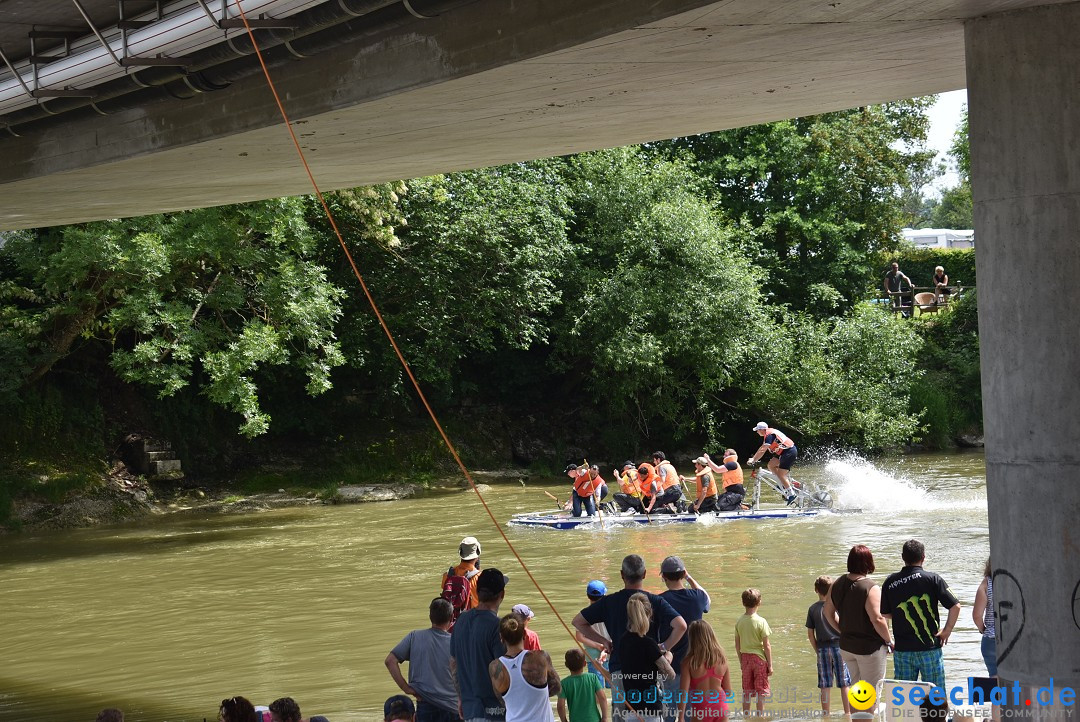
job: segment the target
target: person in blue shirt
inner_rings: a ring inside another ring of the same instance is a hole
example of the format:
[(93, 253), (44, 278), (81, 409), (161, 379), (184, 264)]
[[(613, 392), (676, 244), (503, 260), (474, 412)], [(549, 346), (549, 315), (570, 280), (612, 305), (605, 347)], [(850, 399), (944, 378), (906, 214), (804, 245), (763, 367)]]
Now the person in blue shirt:
[[(623, 709), (622, 664), (619, 651), (620, 643), (628, 628), (628, 617), (627, 606), (632, 595), (644, 593), (652, 607), (651, 624), (646, 636), (658, 642), (661, 654), (676, 645), (686, 632), (687, 624), (669, 603), (658, 595), (643, 591), (643, 581), (646, 575), (645, 561), (638, 555), (632, 553), (623, 559), (620, 573), (624, 584), (624, 589), (605, 596), (579, 612), (571, 623), (583, 636), (603, 646), (610, 655), (609, 666), (613, 690), (612, 703), (613, 718)], [(611, 639), (606, 639), (595, 631), (591, 625), (604, 622)], [(670, 633), (660, 642), (659, 631), (666, 624)]]
[[(660, 596), (672, 606), (682, 617), (687, 625), (703, 618), (703, 614), (709, 612), (711, 601), (710, 596), (687, 571), (682, 560), (676, 556), (669, 556), (661, 563), (661, 576), (667, 588)], [(674, 679), (664, 681), (664, 686), (667, 697), (665, 701), (665, 717), (674, 718), (678, 708), (680, 688), (680, 674), (683, 660), (689, 648), (688, 639), (685, 635), (672, 648), (672, 664), (675, 674)], [(659, 633), (662, 639), (669, 633), (669, 629), (661, 628)]]
[(502, 722), (505, 718), (505, 707), (493, 690), (489, 673), (489, 663), (507, 653), (499, 632), (500, 620), (498, 610), (505, 596), (505, 587), (509, 579), (496, 568), (482, 570), (477, 581), (478, 606), (461, 614), (454, 626), (451, 637), (451, 670), (458, 688), (462, 719), (466, 722)]

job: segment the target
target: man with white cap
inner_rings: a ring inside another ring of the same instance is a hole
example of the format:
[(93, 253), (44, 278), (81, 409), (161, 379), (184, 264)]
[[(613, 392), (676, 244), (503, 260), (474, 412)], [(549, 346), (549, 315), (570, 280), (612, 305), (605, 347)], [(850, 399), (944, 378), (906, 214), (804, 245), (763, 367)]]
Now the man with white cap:
[[(695, 469), (695, 476), (693, 480), (696, 482), (697, 492), (696, 499), (691, 505), (691, 510), (698, 514), (716, 511), (718, 494), (717, 487), (709, 467), (709, 460), (703, 456), (694, 459)], [(691, 480), (686, 477), (680, 475), (680, 479), (683, 483)], [(676, 667), (676, 675), (680, 672)]]
[[(477, 586), (477, 580), (480, 573), (480, 562), (481, 546), (476, 538), (470, 536), (464, 538), (459, 545), (459, 552), (460, 564), (449, 568), (443, 575), (441, 584), (442, 596), (450, 600), (455, 607), (455, 619), (465, 610), (474, 608), (478, 605)], [(462, 585), (460, 581), (456, 582), (451, 577), (463, 577), (468, 587), (468, 598), (463, 607), (460, 602), (452, 598), (456, 594), (453, 589), (448, 590), (448, 580), (451, 588)]]
[(794, 441), (777, 429), (768, 426), (765, 422), (761, 421), (755, 425), (754, 430), (763, 438), (763, 442), (752, 458), (747, 461), (751, 466), (757, 463), (766, 452), (771, 454), (767, 467), (772, 472), (779, 478), (783, 486), (788, 504), (793, 503), (796, 498), (788, 478), (790, 470), (796, 459), (797, 451)]

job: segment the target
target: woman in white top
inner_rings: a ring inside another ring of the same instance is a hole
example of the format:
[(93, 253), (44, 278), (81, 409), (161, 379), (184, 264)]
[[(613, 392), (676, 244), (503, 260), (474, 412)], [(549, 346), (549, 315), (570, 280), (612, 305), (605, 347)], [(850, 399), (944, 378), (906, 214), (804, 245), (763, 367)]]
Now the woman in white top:
[(559, 693), (561, 683), (548, 654), (541, 650), (525, 651), (523, 646), (525, 629), (523, 621), (516, 615), (510, 614), (502, 618), (500, 624), (500, 635), (506, 648), (506, 654), (490, 663), (489, 672), (494, 692), (505, 703), (505, 722), (555, 722), (549, 698)]
[(983, 578), (977, 591), (976, 598), (973, 608), (973, 619), (981, 634), (981, 651), (989, 676), (997, 678), (995, 613), (993, 601), (993, 589), (991, 563), (989, 557), (985, 564)]

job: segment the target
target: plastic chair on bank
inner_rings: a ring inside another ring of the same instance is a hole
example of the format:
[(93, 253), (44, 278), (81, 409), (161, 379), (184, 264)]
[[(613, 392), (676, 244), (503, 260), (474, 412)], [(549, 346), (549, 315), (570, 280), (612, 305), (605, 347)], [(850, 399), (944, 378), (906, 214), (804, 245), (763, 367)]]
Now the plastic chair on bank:
[(939, 309), (936, 295), (932, 292), (922, 292), (914, 295), (914, 304), (920, 309), (921, 313), (936, 313)]

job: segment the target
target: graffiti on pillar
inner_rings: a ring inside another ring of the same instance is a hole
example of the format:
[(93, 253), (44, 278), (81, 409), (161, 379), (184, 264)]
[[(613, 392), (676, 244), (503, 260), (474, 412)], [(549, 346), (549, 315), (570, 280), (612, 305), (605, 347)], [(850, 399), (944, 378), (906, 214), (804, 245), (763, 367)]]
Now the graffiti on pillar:
[(1080, 630), (1080, 582), (1079, 580), (1073, 590), (1072, 607), (1072, 613), (1074, 624)]
[[(1021, 584), (1014, 575), (1003, 569), (993, 570), (992, 581), (994, 593), (995, 616), (997, 643), (997, 663), (1000, 664), (1006, 660), (1022, 636), (1026, 619), (1026, 608)], [(1074, 601), (1074, 616), (1078, 610)]]

